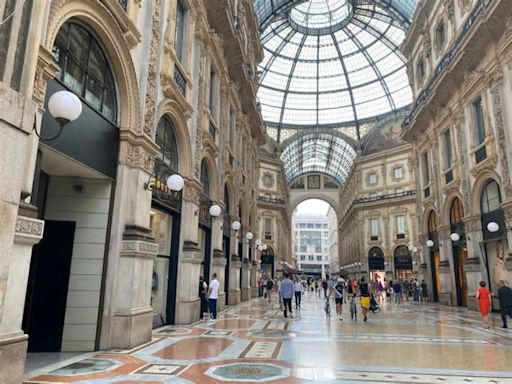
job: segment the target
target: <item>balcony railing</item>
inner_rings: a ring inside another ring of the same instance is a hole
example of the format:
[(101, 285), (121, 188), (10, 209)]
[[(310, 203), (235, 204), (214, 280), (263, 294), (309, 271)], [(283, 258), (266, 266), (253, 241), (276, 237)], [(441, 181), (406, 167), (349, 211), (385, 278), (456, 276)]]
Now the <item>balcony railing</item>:
[(450, 50), (444, 55), (435, 69), (434, 74), (424, 89), (419, 94), (415, 101), (414, 101), (410, 115), (406, 118), (402, 124), (402, 130), (406, 130), (410, 123), (411, 119), (419, 108), (431, 95), (436, 82), (438, 79), (452, 63), (457, 55), (458, 55), (466, 37), (479, 17), (485, 14), (488, 8), (494, 2), (491, 0), (478, 0), (472, 11), (463, 25), (461, 32), (451, 46)]
[(283, 199), (270, 197), (262, 196), (258, 196), (258, 200), (260, 201), (272, 203), (281, 204), (285, 204), (285, 202)]
[(361, 198), (354, 200), (354, 204), (371, 202), (402, 197), (411, 196), (415, 195), (417, 193), (413, 190), (409, 191), (404, 191), (396, 193), (383, 195), (369, 197)]
[(180, 92), (184, 97), (186, 93), (186, 86), (187, 84), (185, 76), (182, 73), (178, 66), (175, 65), (174, 76), (174, 80)]

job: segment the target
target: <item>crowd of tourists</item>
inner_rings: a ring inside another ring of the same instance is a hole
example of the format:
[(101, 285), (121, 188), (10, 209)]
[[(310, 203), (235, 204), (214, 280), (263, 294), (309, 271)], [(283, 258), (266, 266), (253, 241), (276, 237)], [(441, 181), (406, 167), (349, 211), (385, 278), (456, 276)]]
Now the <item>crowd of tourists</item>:
[[(330, 319), (330, 300), (334, 301), (336, 308), (336, 314), (339, 320), (343, 321), (342, 314), (343, 304), (350, 303), (351, 318), (357, 321), (357, 297), (359, 302), (364, 321), (368, 321), (368, 311), (376, 312), (381, 310), (379, 303), (390, 302), (400, 305), (403, 301), (424, 302), (429, 300), (428, 287), (423, 279), (420, 284), (417, 278), (389, 280), (377, 278), (368, 282), (364, 276), (359, 279), (346, 279), (339, 277), (311, 278), (303, 280), (300, 276), (291, 277), (288, 273), (284, 273), (281, 277), (273, 279), (261, 275), (259, 281), (259, 292), (271, 305), (273, 296), (277, 297), (285, 318), (293, 317), (293, 299), (296, 310), (300, 309), (302, 304), (302, 297), (307, 290), (326, 301), (326, 312)], [(214, 273), (209, 284), (201, 278), (199, 286), (199, 295), (201, 299), (201, 319), (205, 312), (209, 312), (211, 320), (215, 320), (217, 316), (217, 306), (218, 292), (220, 284), (215, 273)], [(486, 281), (481, 281), (475, 295), (483, 320), (483, 328), (490, 328), (489, 312), (492, 311), (493, 294), (486, 286)], [(498, 283), (499, 289), (496, 295), (500, 305), (503, 328), (508, 328), (507, 315), (512, 319), (512, 290), (507, 281), (502, 280)]]

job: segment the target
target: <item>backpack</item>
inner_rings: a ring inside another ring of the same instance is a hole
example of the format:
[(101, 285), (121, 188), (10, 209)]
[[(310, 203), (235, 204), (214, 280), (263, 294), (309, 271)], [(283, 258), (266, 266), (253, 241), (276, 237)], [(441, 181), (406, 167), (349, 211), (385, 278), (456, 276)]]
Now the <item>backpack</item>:
[(270, 279), (268, 282), (267, 280), (266, 288), (268, 289), (272, 289), (274, 284), (273, 283)]

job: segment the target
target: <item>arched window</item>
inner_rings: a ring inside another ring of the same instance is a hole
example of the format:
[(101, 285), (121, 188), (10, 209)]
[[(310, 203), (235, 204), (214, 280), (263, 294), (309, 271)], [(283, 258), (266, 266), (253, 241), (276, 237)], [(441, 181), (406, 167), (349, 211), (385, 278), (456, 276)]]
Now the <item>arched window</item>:
[(83, 99), (93, 108), (109, 120), (115, 123), (117, 118), (117, 100), (114, 80), (109, 63), (97, 39), (81, 25), (71, 22), (67, 22), (62, 26), (57, 35), (53, 49), (53, 57), (61, 69), (57, 77), (62, 83)]
[(395, 269), (412, 269), (412, 257), (410, 251), (409, 251), (407, 246), (403, 245), (396, 247), (394, 254)]
[(381, 248), (379, 247), (373, 247), (368, 251), (368, 256), (369, 270), (384, 270), (385, 267), (384, 262), (384, 254)]
[(156, 144), (160, 146), (160, 153), (161, 159), (172, 171), (179, 172), (179, 155), (176, 137), (174, 127), (171, 122), (168, 118), (164, 116), (160, 120), (157, 127), (156, 135), (155, 140)]
[(490, 180), (485, 187), (482, 193), (481, 200), (481, 213), (484, 214), (497, 210), (501, 208), (501, 195), (499, 186), (497, 182), (493, 180)]
[(464, 215), (464, 210), (461, 202), (459, 198), (455, 198), (452, 203), (451, 205), (450, 212), (450, 224), (454, 224), (462, 222)]
[(436, 221), (435, 212), (433, 211), (431, 211), (428, 218), (428, 232), (431, 233), (436, 231), (437, 224)]
[(210, 183), (209, 176), (208, 165), (205, 159), (203, 159), (201, 163), (200, 180), (201, 183), (203, 188), (203, 192), (206, 196), (210, 197)]

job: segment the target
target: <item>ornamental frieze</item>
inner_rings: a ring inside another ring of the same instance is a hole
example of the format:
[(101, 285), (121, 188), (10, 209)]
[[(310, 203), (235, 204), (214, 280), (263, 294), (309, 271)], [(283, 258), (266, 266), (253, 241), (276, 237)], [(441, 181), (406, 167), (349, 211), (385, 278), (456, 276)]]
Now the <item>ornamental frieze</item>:
[(44, 221), (36, 219), (21, 216), (17, 218), (15, 226), (15, 231), (16, 235), (28, 235), (37, 237), (41, 238), (43, 235), (44, 225)]

